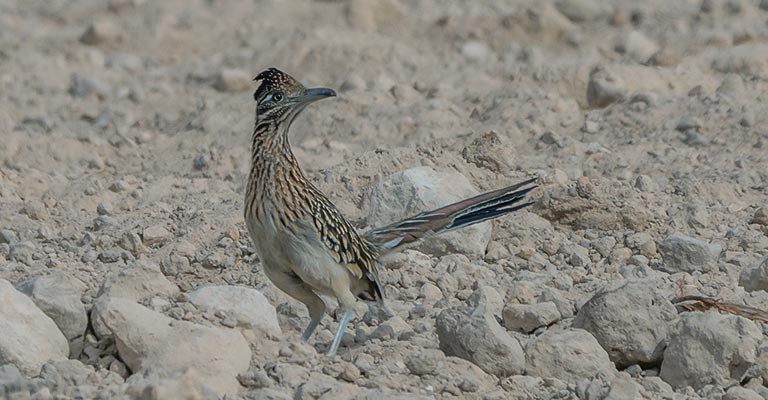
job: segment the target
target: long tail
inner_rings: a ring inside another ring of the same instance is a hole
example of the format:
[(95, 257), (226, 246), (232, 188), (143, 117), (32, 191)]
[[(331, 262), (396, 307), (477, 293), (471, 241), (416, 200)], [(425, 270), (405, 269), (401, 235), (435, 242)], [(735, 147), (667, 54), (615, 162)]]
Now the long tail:
[(382, 251), (387, 252), (413, 243), (437, 234), (448, 232), (481, 222), (512, 212), (533, 204), (533, 202), (521, 202), (529, 192), (537, 187), (535, 183), (538, 178), (533, 178), (523, 182), (501, 189), (489, 192), (431, 211), (427, 211), (392, 224), (366, 232), (364, 236), (366, 240), (379, 247)]

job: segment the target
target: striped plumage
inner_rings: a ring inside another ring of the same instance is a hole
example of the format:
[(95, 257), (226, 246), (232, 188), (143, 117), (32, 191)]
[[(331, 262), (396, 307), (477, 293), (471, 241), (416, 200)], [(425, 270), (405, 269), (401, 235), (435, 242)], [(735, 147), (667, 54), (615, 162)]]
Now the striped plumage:
[(293, 78), (273, 67), (255, 77), (262, 81), (254, 96), (257, 103), (256, 122), (252, 138), (252, 160), (245, 200), (245, 221), (267, 276), (279, 289), (307, 305), (311, 320), (301, 339), (307, 340), (325, 313), (325, 304), (318, 295), (328, 295), (336, 298), (343, 313), (339, 327), (329, 350), (329, 354), (335, 353), (357, 298), (368, 300), (383, 300), (384, 293), (377, 274), (377, 259), (384, 253), (399, 249), (431, 236), (490, 219), (529, 205), (521, 202), (529, 191), (536, 187), (533, 179), (415, 216), (368, 232), (361, 237), (354, 228), (338, 210), (305, 176), (291, 150), (288, 135), (289, 126), (305, 106), (315, 100), (335, 96), (335, 92), (326, 88), (307, 89)]

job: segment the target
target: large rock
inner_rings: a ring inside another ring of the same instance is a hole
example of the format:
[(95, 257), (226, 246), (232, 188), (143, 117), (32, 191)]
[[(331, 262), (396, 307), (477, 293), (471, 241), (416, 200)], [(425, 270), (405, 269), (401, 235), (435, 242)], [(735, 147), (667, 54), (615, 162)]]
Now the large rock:
[[(372, 189), (369, 198), (367, 223), (372, 227), (383, 226), (422, 212), (442, 207), (479, 194), (466, 177), (457, 172), (438, 172), (429, 167), (416, 167), (388, 176)], [(442, 255), (452, 253), (461, 253), (476, 258), (483, 257), (491, 236), (491, 224), (481, 223), (449, 233), (429, 238), (416, 248), (427, 254)]]
[(205, 377), (200, 374), (199, 370), (194, 367), (191, 367), (182, 373), (174, 374), (171, 376), (160, 377), (155, 375), (151, 376), (133, 375), (126, 382), (126, 392), (132, 398), (152, 400), (172, 399), (175, 400), (215, 400), (223, 398), (204, 383)]
[(525, 369), (525, 355), (518, 341), (507, 333), (498, 323), (491, 313), (481, 309), (471, 314), (459, 309), (453, 308), (445, 310), (438, 315), (436, 325), (440, 348), (446, 355), (459, 357), (472, 362), (488, 373), (503, 376), (519, 374)]
[(0, 327), (0, 365), (11, 363), (27, 375), (37, 375), (43, 365), (50, 360), (61, 360), (66, 359), (69, 353), (69, 345), (66, 338), (61, 332), (53, 320), (42, 312), (29, 297), (15, 289), (10, 282), (0, 279), (0, 320), (2, 327)]
[(644, 390), (642, 386), (638, 383), (626, 372), (619, 372), (610, 383), (610, 389), (604, 400), (639, 400), (645, 398), (641, 394)]
[(141, 261), (133, 264), (126, 268), (107, 276), (100, 289), (91, 312), (91, 321), (96, 335), (103, 338), (110, 335), (110, 330), (104, 325), (105, 313), (111, 300), (120, 298), (130, 300), (135, 302), (151, 295), (161, 295), (169, 297), (175, 296), (179, 291), (178, 287), (167, 279), (156, 264)]
[(559, 320), (561, 316), (555, 303), (551, 302), (544, 302), (533, 304), (508, 304), (503, 310), (502, 314), (504, 326), (508, 329), (525, 333), (530, 333), (538, 328), (548, 326)]
[(611, 285), (595, 294), (579, 311), (573, 323), (574, 327), (584, 329), (592, 334), (608, 353), (611, 360), (621, 367), (637, 364), (654, 363), (660, 361), (665, 347), (670, 323), (677, 315), (676, 309), (669, 301), (667, 296), (659, 286), (659, 282), (640, 280), (632, 280)]
[(570, 329), (566, 330), (549, 330), (532, 341), (526, 346), (527, 366), (526, 374), (547, 378), (554, 378), (569, 382), (576, 382), (582, 379), (589, 379), (599, 374), (612, 375), (616, 373), (616, 368), (610, 360), (606, 352), (589, 332), (581, 329)]
[(665, 269), (671, 273), (678, 272), (693, 272), (697, 271), (708, 272), (712, 272), (717, 271), (717, 263), (722, 247), (718, 244), (709, 243), (702, 240), (676, 233), (669, 236), (660, 243), (659, 250), (663, 259)]
[(764, 400), (764, 397), (759, 395), (758, 393), (752, 390), (739, 386), (733, 386), (728, 389), (726, 393), (722, 398), (722, 400)]
[[(70, 359), (65, 360), (51, 361), (43, 365), (39, 377), (41, 384), (47, 387), (56, 387), (79, 386), (94, 382), (98, 382), (101, 378), (93, 366), (85, 365), (81, 361)], [(115, 373), (103, 370), (100, 372), (106, 372), (111, 375)]]
[(627, 94), (627, 90), (620, 74), (601, 67), (597, 67), (590, 72), (586, 95), (587, 101), (590, 107), (597, 108), (605, 107), (613, 103), (621, 100), (625, 98)]
[(768, 291), (768, 257), (765, 257), (754, 266), (745, 268), (742, 270), (739, 278), (739, 285), (749, 292), (761, 290)]
[(235, 394), (241, 388), (236, 378), (238, 374), (246, 371), (249, 366), (251, 353), (248, 343), (237, 330), (204, 326), (185, 321), (178, 321), (148, 309), (133, 301), (121, 298), (116, 298), (111, 300), (104, 312), (104, 323), (116, 340), (117, 348), (121, 358), (132, 372), (148, 376), (156, 376), (160, 378), (175, 377), (185, 372), (190, 368), (196, 368), (200, 375), (200, 381), (220, 394)]
[(466, 304), (475, 312), (489, 312), (494, 315), (501, 316), (504, 305), (504, 300), (497, 290), (490, 286), (481, 285), (466, 299)]
[(685, 313), (671, 331), (669, 343), (664, 353), (660, 374), (661, 378), (677, 389), (689, 386), (700, 388), (710, 384), (728, 386), (741, 382), (746, 375), (748, 370), (756, 364), (758, 346), (763, 337), (761, 329), (753, 322), (742, 317), (710, 311)]
[(49, 275), (39, 276), (28, 279), (18, 284), (17, 289), (29, 296), (40, 309), (53, 320), (64, 335), (70, 342), (82, 338), (88, 325), (88, 317), (81, 298), (87, 287), (82, 281), (62, 272), (56, 272)]
[(263, 294), (255, 289), (244, 287), (223, 285), (225, 286), (209, 286), (199, 288), (188, 294), (191, 303), (201, 308), (214, 311), (220, 311), (237, 320), (239, 325), (273, 335), (281, 335), (281, 330), (278, 323), (276, 311)]
[(28, 392), (29, 382), (27, 378), (23, 376), (19, 369), (13, 364), (4, 364), (0, 366), (0, 393), (7, 395), (17, 392), (25, 391)]
[(405, 359), (405, 364), (411, 373), (419, 376), (432, 374), (445, 363), (445, 355), (442, 351), (435, 349), (421, 349), (409, 353)]

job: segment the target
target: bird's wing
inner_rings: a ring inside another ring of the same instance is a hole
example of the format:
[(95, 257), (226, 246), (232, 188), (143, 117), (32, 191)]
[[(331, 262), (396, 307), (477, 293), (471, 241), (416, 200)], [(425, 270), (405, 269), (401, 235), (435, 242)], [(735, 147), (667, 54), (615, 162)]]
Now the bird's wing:
[(371, 285), (371, 293), (373, 297), (383, 298), (383, 290), (378, 275), (376, 263), (377, 254), (376, 248), (361, 238), (353, 227), (343, 216), (334, 205), (323, 196), (317, 196), (313, 204), (312, 219), (313, 225), (332, 257), (340, 264), (345, 266), (351, 274), (360, 279), (367, 278)]

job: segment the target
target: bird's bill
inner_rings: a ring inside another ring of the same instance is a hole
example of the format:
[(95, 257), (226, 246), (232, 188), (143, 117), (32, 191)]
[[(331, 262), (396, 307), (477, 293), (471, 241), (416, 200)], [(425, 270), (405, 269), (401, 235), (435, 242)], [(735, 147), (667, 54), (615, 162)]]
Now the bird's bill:
[(300, 102), (304, 103), (308, 103), (316, 101), (322, 99), (336, 96), (336, 92), (334, 90), (327, 88), (311, 88), (305, 90), (304, 94), (297, 99)]

